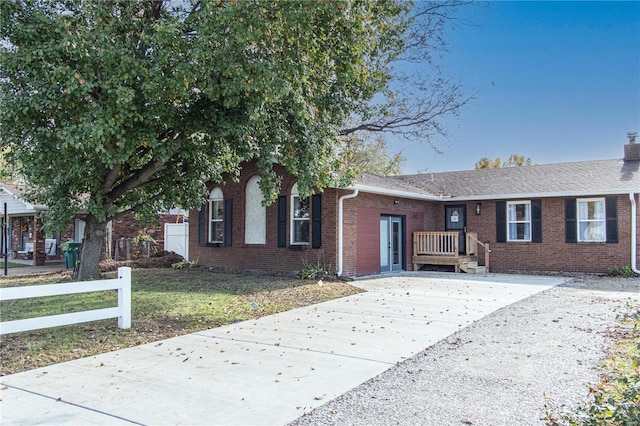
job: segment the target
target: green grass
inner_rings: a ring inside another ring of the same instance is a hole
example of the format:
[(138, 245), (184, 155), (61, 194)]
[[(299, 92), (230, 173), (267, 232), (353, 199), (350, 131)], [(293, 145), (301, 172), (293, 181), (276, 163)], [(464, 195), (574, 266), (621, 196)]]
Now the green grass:
[[(26, 264), (13, 262), (9, 261), (7, 265), (8, 268), (19, 268), (28, 266), (30, 266)], [(4, 267), (4, 260), (0, 260), (0, 269), (3, 269)]]
[[(0, 347), (0, 376), (68, 360), (145, 343), (275, 313), (356, 293), (361, 290), (341, 282), (325, 282), (322, 286), (295, 278), (212, 272), (203, 268), (184, 269), (139, 269), (133, 271), (132, 286), (132, 329), (126, 330), (117, 329), (117, 319), (107, 320), (1, 336)], [(110, 307), (117, 304), (117, 291), (100, 292), (0, 302), (0, 312), (3, 321)], [(68, 273), (33, 277), (7, 277), (0, 279), (0, 287), (70, 281)]]

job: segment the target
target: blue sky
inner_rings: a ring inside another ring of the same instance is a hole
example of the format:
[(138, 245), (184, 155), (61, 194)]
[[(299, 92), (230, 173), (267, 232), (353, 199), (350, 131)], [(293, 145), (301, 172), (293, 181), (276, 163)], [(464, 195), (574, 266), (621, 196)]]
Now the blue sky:
[(445, 73), (461, 83), (466, 94), (476, 96), (463, 110), (459, 118), (447, 121), (448, 138), (435, 140), (443, 154), (438, 154), (426, 144), (392, 142), (389, 149), (396, 151), (402, 149), (407, 160), (402, 167), (405, 174), (425, 170), (432, 172), (473, 169), (476, 161), (483, 157), (507, 159), (513, 153), (529, 157), (537, 164), (558, 162), (622, 158), (627, 131), (640, 131), (640, 2), (530, 2), (489, 2), (485, 7), (469, 7), (460, 14), (473, 23), (450, 29), (449, 50), (442, 59)]

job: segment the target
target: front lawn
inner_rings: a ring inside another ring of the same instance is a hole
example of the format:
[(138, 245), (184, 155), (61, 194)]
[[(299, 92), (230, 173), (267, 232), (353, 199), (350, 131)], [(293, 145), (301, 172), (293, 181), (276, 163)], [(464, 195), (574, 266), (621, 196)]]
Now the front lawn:
[[(0, 376), (154, 341), (284, 311), (357, 293), (361, 290), (343, 282), (317, 282), (288, 277), (212, 272), (205, 268), (185, 269), (135, 269), (132, 274), (132, 329), (122, 330), (117, 327), (117, 319), (107, 320), (0, 336)], [(0, 302), (1, 317), (3, 321), (116, 306), (116, 291), (104, 292)], [(9, 276), (0, 279), (0, 287), (8, 287), (71, 281), (68, 273), (30, 277)]]

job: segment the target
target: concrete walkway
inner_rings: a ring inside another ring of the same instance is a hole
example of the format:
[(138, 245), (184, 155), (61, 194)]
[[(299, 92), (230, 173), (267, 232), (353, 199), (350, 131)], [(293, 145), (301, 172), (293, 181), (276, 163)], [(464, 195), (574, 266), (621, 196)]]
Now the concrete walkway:
[(1, 377), (1, 425), (18, 424), (261, 424), (283, 425), (340, 395), (493, 311), (563, 282), (562, 278), (486, 274), (482, 276), (424, 273), (405, 273), (398, 275), (355, 282), (365, 293), (271, 316), (17, 374)]
[[(48, 262), (43, 266), (32, 266), (33, 261), (29, 260), (29, 261), (14, 259), (10, 262), (23, 264), (26, 266), (7, 268), (8, 276), (38, 274), (66, 271), (64, 262), (52, 261)], [(4, 276), (4, 260), (0, 259), (0, 276)]]

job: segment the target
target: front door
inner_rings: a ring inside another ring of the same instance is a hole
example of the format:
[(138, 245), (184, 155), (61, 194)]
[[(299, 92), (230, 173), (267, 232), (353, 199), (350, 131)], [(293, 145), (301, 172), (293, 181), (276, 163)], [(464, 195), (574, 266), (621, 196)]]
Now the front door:
[(459, 249), (459, 253), (466, 253), (466, 205), (445, 205), (445, 232), (458, 232)]
[(398, 216), (381, 216), (380, 223), (380, 268), (381, 272), (386, 272), (399, 270), (403, 270), (404, 246), (403, 218)]

